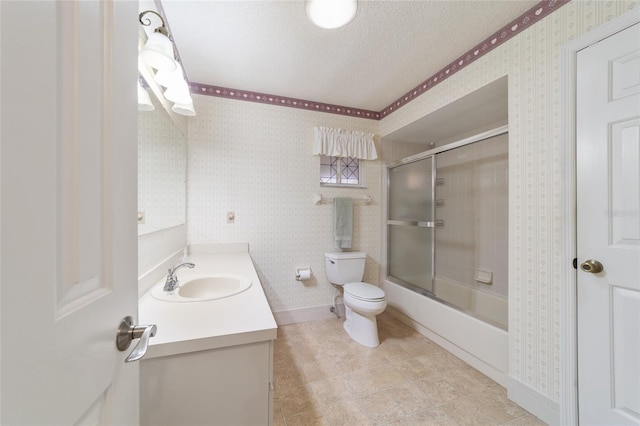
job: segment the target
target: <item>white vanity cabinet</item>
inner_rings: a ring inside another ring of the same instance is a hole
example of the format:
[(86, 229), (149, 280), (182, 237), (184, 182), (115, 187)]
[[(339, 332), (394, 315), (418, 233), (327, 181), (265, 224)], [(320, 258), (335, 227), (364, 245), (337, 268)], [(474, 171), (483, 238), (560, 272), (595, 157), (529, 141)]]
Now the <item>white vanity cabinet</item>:
[(157, 334), (150, 339), (147, 353), (140, 362), (140, 417), (142, 425), (218, 425), (222, 426), (243, 425), (272, 425), (273, 395), (273, 343), (277, 335), (277, 326), (248, 251), (248, 243), (219, 246), (214, 245), (190, 246), (188, 261), (196, 264), (193, 269), (180, 269), (177, 274), (178, 280), (185, 283), (198, 277), (226, 274), (239, 275), (251, 280), (251, 286), (241, 293), (214, 300), (182, 303), (156, 299), (152, 296), (153, 288), (139, 300), (139, 324), (156, 324)]
[(142, 360), (140, 373), (141, 425), (269, 425), (272, 421), (272, 402), (271, 385), (273, 381), (272, 362), (272, 341), (259, 342), (163, 357)]

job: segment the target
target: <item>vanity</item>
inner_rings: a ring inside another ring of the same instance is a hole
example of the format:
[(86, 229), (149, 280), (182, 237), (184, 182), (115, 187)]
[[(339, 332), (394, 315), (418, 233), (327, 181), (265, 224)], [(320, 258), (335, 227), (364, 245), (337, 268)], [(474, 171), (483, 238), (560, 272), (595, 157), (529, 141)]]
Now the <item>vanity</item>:
[(213, 296), (212, 300), (199, 300), (200, 294), (195, 295), (193, 300), (171, 300), (158, 295), (158, 288), (164, 286), (164, 280), (158, 283), (139, 300), (139, 323), (144, 324), (157, 324), (157, 334), (150, 340), (148, 351), (140, 364), (140, 402), (141, 425), (272, 425), (273, 395), (273, 342), (277, 334), (277, 326), (250, 256), (248, 243), (217, 245), (190, 245), (188, 261), (195, 264), (194, 269), (182, 268), (177, 272), (178, 281), (185, 284), (195, 283), (194, 287), (217, 277), (248, 279), (252, 283)]

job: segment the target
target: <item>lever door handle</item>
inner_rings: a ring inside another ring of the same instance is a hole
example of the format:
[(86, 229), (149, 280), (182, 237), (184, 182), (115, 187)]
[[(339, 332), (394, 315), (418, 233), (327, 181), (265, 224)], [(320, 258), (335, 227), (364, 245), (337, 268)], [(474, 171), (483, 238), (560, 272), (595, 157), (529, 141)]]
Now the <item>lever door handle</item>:
[(133, 339), (139, 339), (138, 343), (124, 361), (127, 362), (132, 362), (137, 361), (144, 356), (148, 348), (149, 339), (154, 336), (157, 330), (156, 325), (148, 325), (142, 326), (133, 324), (133, 320), (131, 316), (127, 316), (121, 321), (116, 338), (116, 347), (121, 351), (128, 349)]

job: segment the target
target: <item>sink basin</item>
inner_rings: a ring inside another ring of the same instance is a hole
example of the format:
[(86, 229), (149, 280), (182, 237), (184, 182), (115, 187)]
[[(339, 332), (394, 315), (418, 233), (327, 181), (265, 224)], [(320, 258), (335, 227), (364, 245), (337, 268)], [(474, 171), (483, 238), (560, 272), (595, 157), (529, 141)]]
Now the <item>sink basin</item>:
[(159, 300), (174, 302), (193, 302), (215, 300), (230, 297), (246, 291), (252, 284), (248, 278), (237, 275), (225, 274), (223, 275), (213, 275), (188, 279), (180, 283), (179, 288), (170, 293), (165, 292), (162, 285), (157, 286), (152, 290), (151, 296)]

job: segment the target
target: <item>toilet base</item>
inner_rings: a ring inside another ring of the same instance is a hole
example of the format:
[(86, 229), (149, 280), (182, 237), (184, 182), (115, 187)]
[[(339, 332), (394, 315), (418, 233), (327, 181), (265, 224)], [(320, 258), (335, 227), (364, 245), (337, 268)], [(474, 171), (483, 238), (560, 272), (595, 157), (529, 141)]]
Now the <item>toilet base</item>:
[(346, 319), (343, 323), (343, 327), (347, 333), (353, 340), (362, 345), (368, 347), (376, 347), (380, 344), (378, 335), (376, 315), (363, 315), (352, 310), (352, 309), (345, 305), (345, 315)]

